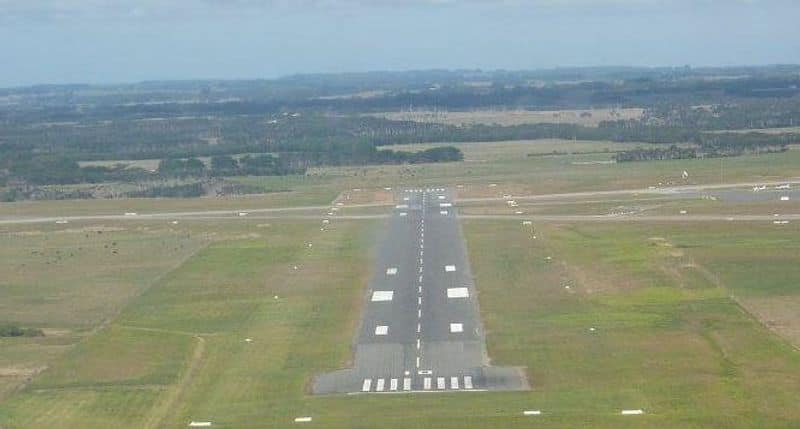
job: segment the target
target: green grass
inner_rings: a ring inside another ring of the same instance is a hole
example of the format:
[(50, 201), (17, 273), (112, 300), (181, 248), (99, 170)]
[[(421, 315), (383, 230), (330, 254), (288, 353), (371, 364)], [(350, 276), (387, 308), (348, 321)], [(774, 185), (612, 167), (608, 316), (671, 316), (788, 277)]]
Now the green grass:
[[(335, 220), (323, 233), (318, 220), (248, 218), (223, 221), (124, 221), (106, 224), (103, 234), (80, 229), (94, 224), (4, 226), (0, 251), (0, 312), (8, 321), (63, 331), (40, 338), (0, 339), (0, 369), (19, 368), (19, 375), (0, 377), (0, 428), (75, 427), (185, 427), (189, 420), (211, 420), (218, 427), (288, 427), (296, 416), (312, 415), (316, 425), (328, 428), (421, 427), (451, 428), (578, 427), (607, 428), (790, 428), (800, 419), (795, 402), (800, 390), (800, 355), (748, 313), (761, 317), (768, 305), (783, 304), (787, 314), (797, 314), (797, 226), (747, 223), (660, 224), (536, 224), (536, 239), (516, 221), (465, 221), (465, 229), (493, 364), (526, 367), (533, 389), (526, 392), (380, 396), (309, 396), (308, 388), (314, 375), (348, 365), (379, 222)], [(304, 178), (237, 178), (272, 193), (262, 198), (39, 203), (0, 206), (2, 214), (48, 214), (267, 207), (277, 205), (325, 204), (342, 190), (413, 184), (466, 184), (463, 194), (543, 193), (642, 187), (676, 179), (685, 168), (693, 183), (781, 178), (800, 174), (800, 152), (730, 159), (621, 164), (578, 164), (574, 162), (608, 160), (609, 154), (590, 154), (556, 157), (517, 157), (506, 153), (494, 160), (436, 165), (321, 169)], [(543, 213), (595, 212), (642, 202), (633, 197), (627, 201), (525, 208)], [(645, 408), (645, 416), (620, 417), (622, 408)], [(699, 202), (689, 209), (717, 211), (717, 202)], [(47, 367), (26, 387), (11, 393), (25, 378)], [(521, 417), (524, 409), (543, 409), (541, 418)], [(781, 323), (800, 327), (800, 321), (780, 318)], [(666, 201), (665, 213), (682, 204)], [(369, 208), (359, 213), (381, 213), (387, 209)]]
[[(609, 427), (791, 427), (798, 417), (792, 402), (800, 390), (800, 357), (730, 300), (724, 287), (710, 283), (694, 270), (678, 270), (699, 248), (683, 241), (704, 229), (608, 225), (570, 226), (546, 225), (538, 227), (536, 241), (516, 222), (467, 221), (465, 228), (488, 336), (488, 348), (494, 364), (526, 366), (533, 388), (531, 392), (387, 396), (308, 396), (307, 391), (312, 375), (346, 365), (368, 269), (374, 228), (358, 222), (337, 222), (323, 233), (312, 222), (281, 222), (271, 225), (269, 234), (257, 239), (236, 239), (217, 242), (168, 275), (129, 306), (116, 322), (76, 348), (26, 389), (0, 407), (1, 422), (9, 427), (37, 427), (58, 422), (65, 427), (100, 427), (119, 424), (184, 427), (189, 420), (211, 420), (218, 427), (286, 427), (296, 416), (311, 415), (320, 426), (335, 428), (409, 427), (475, 428), (494, 427)], [(645, 408), (646, 416), (622, 417), (617, 414), (623, 408)], [(520, 416), (522, 409), (542, 409), (546, 415), (535, 420)], [(206, 342), (198, 359), (195, 335)], [(161, 420), (152, 418), (165, 403), (169, 405)]]

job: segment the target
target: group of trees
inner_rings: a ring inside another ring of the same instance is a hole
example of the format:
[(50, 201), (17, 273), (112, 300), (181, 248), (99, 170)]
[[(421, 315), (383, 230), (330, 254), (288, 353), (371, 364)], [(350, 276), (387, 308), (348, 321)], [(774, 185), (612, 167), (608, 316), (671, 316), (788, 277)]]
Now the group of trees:
[(44, 336), (44, 332), (40, 329), (34, 328), (27, 328), (9, 324), (0, 325), (0, 337), (31, 337)]
[(619, 152), (614, 155), (615, 161), (620, 162), (645, 161), (654, 160), (687, 159), (692, 159), (697, 157), (697, 150), (694, 148), (683, 148), (673, 145), (668, 148), (664, 149), (657, 148), (653, 149), (646, 149), (640, 148), (633, 150)]
[(303, 174), (305, 170), (291, 167), (284, 158), (269, 154), (259, 155), (248, 155), (237, 157), (222, 155), (212, 157), (209, 166), (195, 156), (186, 159), (168, 158), (160, 161), (157, 172), (161, 177), (170, 178), (201, 177), (215, 177), (251, 175), (266, 176), (277, 176), (291, 174)]

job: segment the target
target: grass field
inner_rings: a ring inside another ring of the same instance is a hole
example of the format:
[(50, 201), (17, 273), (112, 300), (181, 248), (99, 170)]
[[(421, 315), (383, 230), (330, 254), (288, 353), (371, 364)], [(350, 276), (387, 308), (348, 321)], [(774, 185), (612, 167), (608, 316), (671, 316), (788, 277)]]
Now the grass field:
[[(800, 418), (795, 401), (800, 392), (800, 355), (792, 344), (800, 345), (800, 270), (797, 263), (800, 222), (777, 227), (768, 222), (610, 224), (553, 222), (524, 226), (517, 220), (464, 220), (464, 227), (493, 365), (526, 366), (533, 389), (527, 392), (420, 395), (310, 396), (307, 390), (314, 375), (347, 366), (381, 220), (333, 220), (321, 231), (324, 209), (302, 211), (319, 219), (232, 217), (205, 220), (137, 219), (0, 226), (0, 320), (46, 329), (44, 338), (0, 338), (0, 428), (106, 428), (110, 427), (183, 428), (191, 421), (212, 421), (217, 428), (288, 427), (296, 416), (313, 416), (312, 426), (331, 428), (514, 428), (518, 427), (667, 428), (792, 428)], [(777, 180), (800, 176), (800, 152), (728, 159), (607, 164), (609, 153), (527, 157), (529, 142), (464, 145), (467, 163), (318, 169), (303, 177), (235, 179), (264, 188), (268, 195), (234, 199), (83, 201), (0, 204), (4, 216), (137, 211), (158, 212), (328, 204), (335, 199), (346, 203), (339, 213), (386, 214), (390, 207), (347, 208), (358, 203), (389, 203), (388, 186), (459, 184), (461, 197), (537, 194), (703, 183)], [(640, 195), (521, 202), (527, 214), (601, 214), (624, 207), (645, 207), (647, 213), (672, 213), (686, 207), (692, 213), (770, 213), (772, 205)], [(469, 203), (463, 210), (470, 213), (509, 213), (503, 200)], [(621, 409), (644, 409), (643, 416), (619, 416)], [(522, 410), (543, 410), (540, 417), (523, 417)], [(780, 206), (787, 212), (797, 212), (793, 201)], [(691, 173), (687, 181), (678, 178), (684, 169)]]
[[(595, 427), (789, 427), (799, 418), (792, 404), (799, 391), (800, 356), (743, 310), (729, 294), (779, 297), (794, 293), (790, 261), (773, 263), (756, 275), (744, 276), (731, 268), (756, 249), (773, 248), (789, 237), (755, 227), (743, 230), (686, 226), (536, 225), (536, 237), (517, 222), (467, 221), (465, 226), (493, 363), (527, 366), (534, 390), (522, 393), (312, 397), (306, 391), (312, 375), (346, 365), (377, 224), (340, 221), (324, 232), (311, 222), (278, 222), (270, 225), (269, 233), (257, 238), (237, 237), (242, 224), (153, 285), (104, 330), (84, 341), (0, 407), (1, 422), (9, 427), (105, 427), (122, 424), (137, 427), (184, 427), (190, 420), (213, 421), (216, 427), (286, 427), (297, 416), (310, 415), (323, 427), (529, 427), (532, 418), (520, 416), (523, 409), (541, 409), (546, 413), (535, 421), (538, 428), (588, 425)], [(645, 416), (619, 417), (622, 408), (643, 408)], [(762, 290), (751, 290), (757, 277), (769, 285)]]

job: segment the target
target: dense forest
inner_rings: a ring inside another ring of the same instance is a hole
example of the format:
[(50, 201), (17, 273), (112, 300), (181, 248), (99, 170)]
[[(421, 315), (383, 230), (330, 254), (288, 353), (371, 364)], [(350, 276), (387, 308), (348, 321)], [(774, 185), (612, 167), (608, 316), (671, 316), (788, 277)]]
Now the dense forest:
[[(207, 179), (231, 176), (303, 174), (309, 167), (346, 165), (448, 162), (463, 159), (456, 146), (414, 153), (390, 150), (391, 145), (438, 142), (466, 142), (549, 139), (630, 142), (665, 144), (665, 148), (619, 154), (616, 160), (625, 161), (711, 156), (726, 156), (779, 151), (800, 140), (800, 66), (774, 66), (712, 69), (670, 68), (600, 68), (529, 71), (433, 71), (293, 76), (277, 80), (156, 82), (109, 86), (69, 85), (0, 89), (0, 185), (16, 196), (20, 187), (59, 184), (157, 181), (192, 178)], [(409, 110), (466, 111), (481, 109), (516, 109), (529, 110), (602, 108), (644, 108), (643, 117), (604, 121), (597, 126), (557, 123), (447, 125), (443, 123), (387, 119), (376, 112)], [(81, 161), (162, 159), (156, 171), (118, 166), (81, 166)], [(196, 188), (169, 188), (161, 186), (156, 192), (141, 191), (139, 195), (199, 193)], [(759, 129), (788, 127), (785, 132), (762, 133)]]

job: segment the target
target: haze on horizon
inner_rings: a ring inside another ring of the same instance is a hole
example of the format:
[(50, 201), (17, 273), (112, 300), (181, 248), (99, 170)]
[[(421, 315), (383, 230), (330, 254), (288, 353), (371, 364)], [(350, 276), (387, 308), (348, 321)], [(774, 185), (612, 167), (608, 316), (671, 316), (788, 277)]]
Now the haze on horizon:
[(101, 83), (152, 80), (272, 78), (288, 74), (444, 68), (527, 69), (579, 66), (631, 65), (636, 66), (710, 66), (800, 63), (800, 2), (789, 0), (321, 0), (38, 0), (0, 0), (0, 87), (50, 83)]

